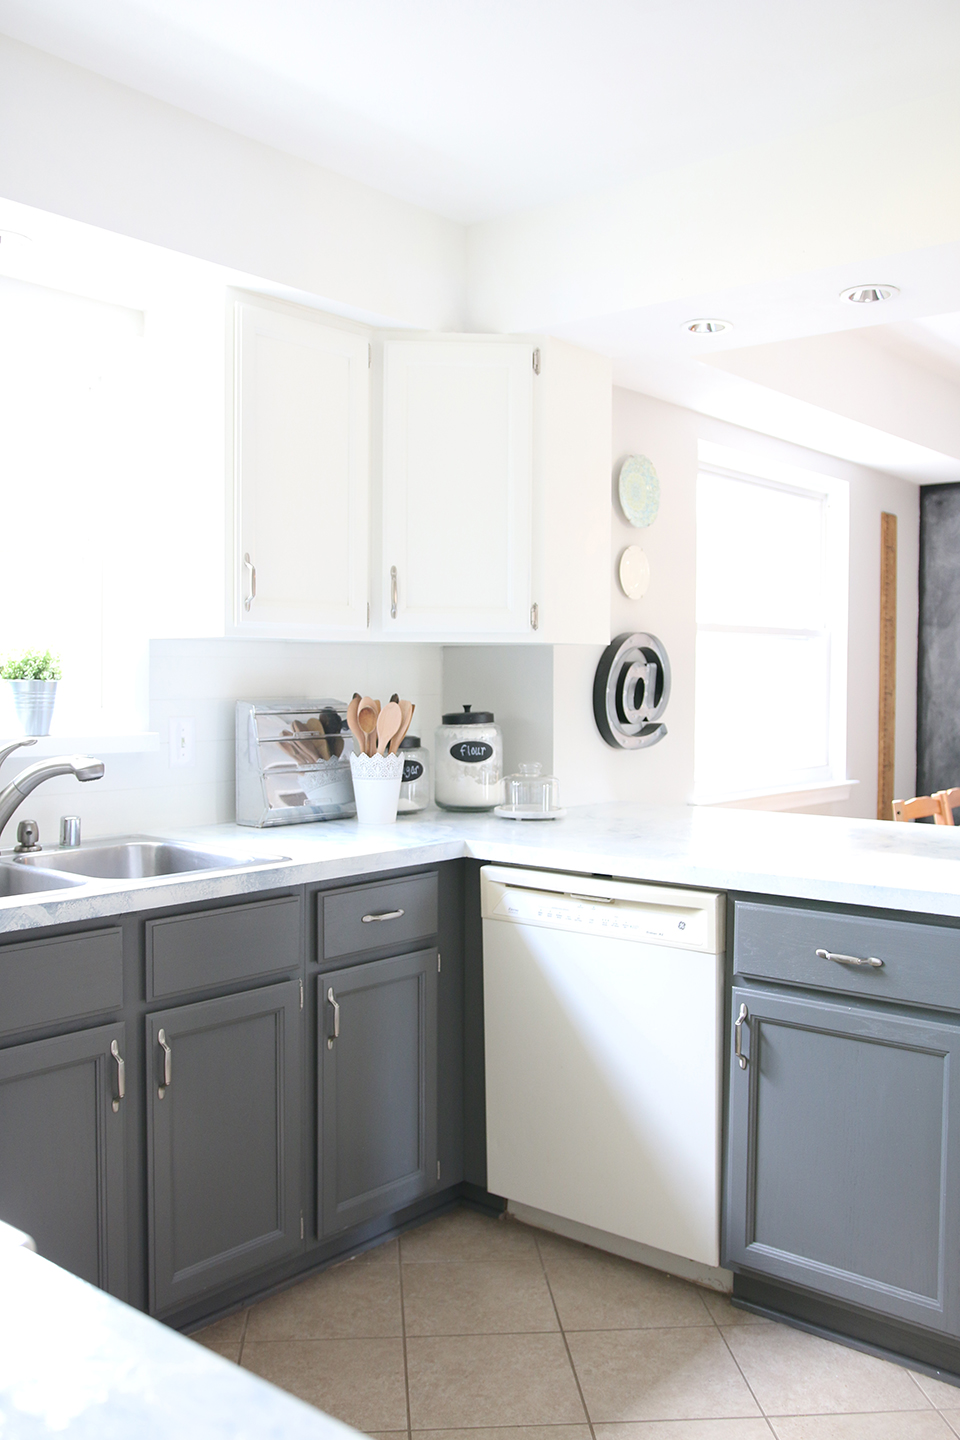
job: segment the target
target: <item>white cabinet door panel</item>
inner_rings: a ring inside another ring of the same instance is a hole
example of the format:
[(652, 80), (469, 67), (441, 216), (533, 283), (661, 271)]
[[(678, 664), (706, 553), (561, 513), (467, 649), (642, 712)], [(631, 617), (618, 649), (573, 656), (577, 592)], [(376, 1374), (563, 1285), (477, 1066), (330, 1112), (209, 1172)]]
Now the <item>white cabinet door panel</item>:
[(524, 342), (433, 340), (387, 342), (384, 352), (383, 584), (386, 633), (526, 633), (530, 624), (533, 387), (532, 348)]
[(363, 337), (304, 319), (241, 303), (237, 308), (237, 396), (235, 554), (235, 623), (241, 631), (286, 636), (311, 635), (331, 629), (365, 629), (367, 621), (368, 577), (368, 344)]

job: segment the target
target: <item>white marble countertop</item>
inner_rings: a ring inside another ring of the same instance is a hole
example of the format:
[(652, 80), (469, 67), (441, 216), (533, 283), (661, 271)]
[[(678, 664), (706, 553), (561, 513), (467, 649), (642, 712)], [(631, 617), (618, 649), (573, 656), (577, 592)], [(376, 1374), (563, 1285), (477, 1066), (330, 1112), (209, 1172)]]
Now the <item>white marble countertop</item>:
[(570, 809), (563, 820), (535, 823), (431, 810), (385, 826), (362, 826), (347, 820), (263, 830), (227, 825), (171, 833), (166, 836), (210, 845), (224, 853), (262, 857), (264, 863), (239, 871), (209, 872), (136, 881), (94, 882), (81, 888), (0, 900), (0, 933), (209, 900), (245, 896), (285, 886), (405, 868), (468, 856), (490, 862), (859, 905), (960, 918), (960, 828), (826, 817), (691, 807), (609, 804)]
[(240, 1440), (361, 1440), (356, 1431), (291, 1396), (23, 1248), (0, 1244), (0, 1430), (3, 1440), (32, 1440), (57, 1435), (73, 1440)]

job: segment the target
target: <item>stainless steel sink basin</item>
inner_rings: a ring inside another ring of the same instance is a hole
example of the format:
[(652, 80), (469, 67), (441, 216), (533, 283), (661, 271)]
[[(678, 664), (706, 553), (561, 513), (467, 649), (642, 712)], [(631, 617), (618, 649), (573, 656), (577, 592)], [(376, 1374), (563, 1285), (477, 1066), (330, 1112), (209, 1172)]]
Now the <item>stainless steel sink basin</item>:
[(29, 870), (14, 863), (4, 861), (0, 863), (0, 898), (17, 897), (41, 892), (71, 888), (85, 883), (85, 877), (53, 873), (35, 868)]
[(29, 867), (92, 879), (113, 880), (138, 879), (209, 870), (232, 870), (260, 864), (274, 863), (285, 858), (277, 856), (229, 856), (188, 844), (146, 838), (92, 844), (69, 850), (42, 851), (16, 857), (11, 864), (20, 867)]

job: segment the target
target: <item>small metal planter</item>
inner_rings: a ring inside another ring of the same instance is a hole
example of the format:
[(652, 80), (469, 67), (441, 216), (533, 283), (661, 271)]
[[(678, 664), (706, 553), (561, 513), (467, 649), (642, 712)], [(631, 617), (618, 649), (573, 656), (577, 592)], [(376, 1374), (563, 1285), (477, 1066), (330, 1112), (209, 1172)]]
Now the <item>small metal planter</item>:
[(16, 714), (26, 736), (44, 736), (49, 735), (58, 684), (57, 680), (8, 680)]

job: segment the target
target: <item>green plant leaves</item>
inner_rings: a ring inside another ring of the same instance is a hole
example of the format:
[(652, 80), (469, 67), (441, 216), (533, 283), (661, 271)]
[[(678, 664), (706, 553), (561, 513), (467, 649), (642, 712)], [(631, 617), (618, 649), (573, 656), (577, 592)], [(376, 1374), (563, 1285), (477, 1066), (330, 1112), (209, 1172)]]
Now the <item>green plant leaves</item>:
[(48, 648), (44, 653), (37, 650), (27, 650), (16, 656), (9, 656), (0, 666), (0, 678), (11, 680), (57, 680), (61, 678), (61, 668), (60, 657), (53, 655)]

